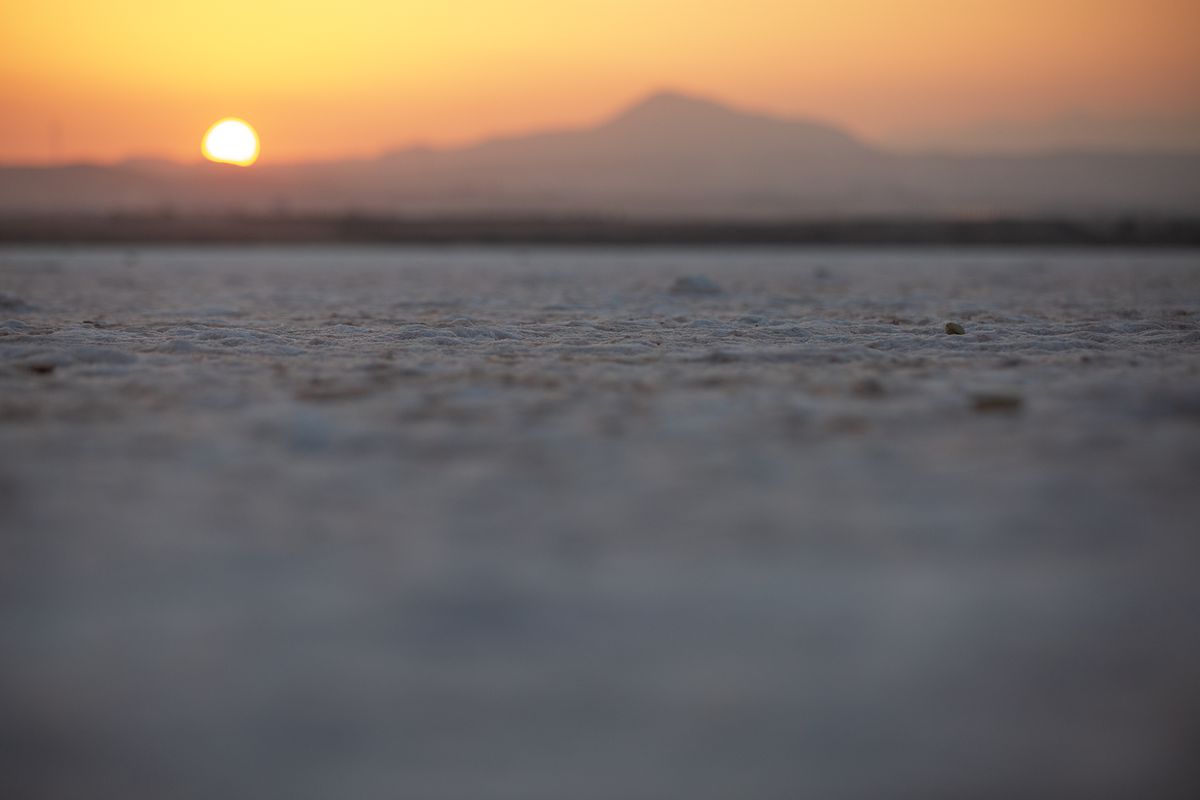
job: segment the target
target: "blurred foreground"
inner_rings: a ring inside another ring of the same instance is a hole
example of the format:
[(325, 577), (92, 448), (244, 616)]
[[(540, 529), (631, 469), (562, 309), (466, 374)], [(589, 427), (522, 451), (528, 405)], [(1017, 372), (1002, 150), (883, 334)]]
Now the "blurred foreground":
[(0, 250), (0, 725), (0, 793), (7, 797), (270, 798), (1186, 797), (1197, 791), (1193, 746), (1200, 737), (1197, 498), (1200, 475), (1200, 258), (1195, 251), (672, 249), (12, 249)]

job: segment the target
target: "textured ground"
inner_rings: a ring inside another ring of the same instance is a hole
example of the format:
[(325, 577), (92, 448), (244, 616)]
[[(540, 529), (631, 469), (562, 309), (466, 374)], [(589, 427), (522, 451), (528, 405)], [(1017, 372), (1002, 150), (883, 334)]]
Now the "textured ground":
[(1200, 539), (1200, 254), (1090, 251), (536, 250), (266, 249), (0, 250), (0, 786), (3, 797), (489, 798), (1106, 797), (1188, 796), (1197, 788), (1194, 744), (1200, 740)]

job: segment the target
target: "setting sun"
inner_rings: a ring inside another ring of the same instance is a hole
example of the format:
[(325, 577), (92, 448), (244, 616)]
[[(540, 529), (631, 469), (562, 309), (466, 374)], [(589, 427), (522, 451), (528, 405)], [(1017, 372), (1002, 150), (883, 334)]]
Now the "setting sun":
[(208, 159), (215, 162), (232, 164), (240, 166), (249, 166), (257, 160), (260, 150), (258, 137), (254, 129), (246, 121), (235, 118), (225, 118), (215, 123), (209, 128), (202, 141), (202, 153)]

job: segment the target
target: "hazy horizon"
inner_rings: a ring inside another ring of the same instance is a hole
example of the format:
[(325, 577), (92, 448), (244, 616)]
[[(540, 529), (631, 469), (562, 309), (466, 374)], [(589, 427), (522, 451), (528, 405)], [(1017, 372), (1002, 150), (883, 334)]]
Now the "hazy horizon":
[(465, 148), (440, 150), (398, 150), (371, 160), (257, 165), (250, 168), (148, 161), (70, 169), (4, 168), (0, 211), (19, 214), (105, 211), (252, 212), (279, 210), (322, 213), (356, 211), (390, 214), (560, 216), (564, 214), (739, 218), (898, 215), (957, 217), (1196, 214), (1200, 209), (1200, 154), (1131, 154), (1087, 152), (1018, 157), (960, 157), (884, 150), (818, 120), (775, 117), (684, 94), (665, 92), (646, 97), (589, 128), (566, 129), (490, 139)]
[[(614, 107), (598, 110), (590, 122), (578, 124), (551, 124), (529, 129), (497, 130), (461, 142), (433, 143), (415, 141), (393, 145), (374, 152), (269, 160), (261, 166), (278, 167), (371, 160), (409, 151), (454, 152), (484, 145), (494, 141), (582, 131), (604, 124), (659, 96), (679, 96), (720, 105), (738, 112), (784, 120), (820, 124), (839, 129), (871, 148), (901, 154), (940, 153), (956, 155), (1008, 155), (1017, 156), (1077, 152), (1152, 154), (1200, 154), (1200, 114), (1174, 119), (1158, 117), (1101, 118), (1082, 113), (1067, 113), (1039, 120), (994, 121), (956, 129), (914, 131), (884, 140), (865, 137), (834, 120), (803, 114), (774, 114), (768, 110), (746, 106), (709, 93), (662, 85), (634, 96)], [(208, 164), (199, 151), (190, 156), (148, 151), (107, 158), (0, 160), (0, 167), (116, 166), (130, 163), (160, 161), (185, 166)]]

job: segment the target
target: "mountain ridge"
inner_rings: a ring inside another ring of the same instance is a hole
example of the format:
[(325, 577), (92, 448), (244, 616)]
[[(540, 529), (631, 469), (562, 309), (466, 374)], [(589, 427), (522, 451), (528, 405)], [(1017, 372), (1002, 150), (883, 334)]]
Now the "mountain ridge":
[(591, 126), (498, 137), (451, 149), (407, 148), (364, 159), (255, 166), (249, 169), (135, 159), (111, 166), (0, 167), (0, 213), (161, 210), (188, 212), (281, 210), (413, 214), (530, 214), (707, 215), (741, 217), (842, 215), (1060, 215), (1200, 213), (1200, 155), (1065, 153), (1026, 155), (903, 154), (874, 147), (833, 125), (814, 120), (782, 117), (731, 107), (714, 100), (670, 90), (651, 93)]

